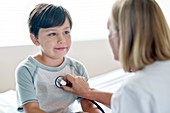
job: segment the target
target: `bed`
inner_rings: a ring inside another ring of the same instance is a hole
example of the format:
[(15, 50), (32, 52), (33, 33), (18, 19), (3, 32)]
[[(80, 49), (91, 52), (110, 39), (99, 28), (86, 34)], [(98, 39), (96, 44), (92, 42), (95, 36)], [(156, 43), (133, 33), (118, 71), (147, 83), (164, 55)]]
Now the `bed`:
[(16, 93), (14, 90), (10, 90), (3, 93), (0, 93), (0, 113), (18, 113), (16, 109), (17, 108)]
[[(104, 91), (113, 92), (113, 93), (119, 89), (123, 81), (130, 77), (134, 75), (129, 73), (124, 73), (122, 69), (119, 69), (108, 73), (107, 73), (94, 77), (90, 78), (89, 81), (90, 87), (92, 87), (96, 89)], [(16, 91), (14, 90), (8, 90), (8, 91), (1, 93), (0, 94), (0, 113), (19, 113), (17, 112), (17, 108)], [(99, 103), (106, 113), (111, 113), (111, 110), (103, 105)], [(80, 110), (80, 106), (76, 103), (74, 105), (74, 109), (79, 111)]]

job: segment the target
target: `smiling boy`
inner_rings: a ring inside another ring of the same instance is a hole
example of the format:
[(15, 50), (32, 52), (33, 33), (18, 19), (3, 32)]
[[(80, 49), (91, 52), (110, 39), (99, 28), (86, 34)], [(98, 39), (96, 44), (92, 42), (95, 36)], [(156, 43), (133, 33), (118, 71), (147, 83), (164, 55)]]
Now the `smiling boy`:
[(38, 53), (33, 56), (29, 56), (23, 61), (19, 64), (16, 70), (16, 86), (18, 102), (18, 111), (22, 112), (23, 111), (27, 113), (70, 113), (71, 111), (70, 106), (76, 99), (80, 101), (83, 110), (92, 113), (99, 113), (99, 110), (89, 101), (85, 99), (79, 98), (75, 95), (55, 86), (55, 79), (59, 76), (63, 76), (68, 73), (77, 76), (83, 76), (88, 81), (88, 77), (87, 72), (83, 64), (76, 60), (67, 56), (65, 56), (69, 50), (71, 45), (71, 35), (72, 21), (71, 17), (69, 13), (66, 9), (61, 6), (56, 6), (52, 4), (37, 4), (31, 12), (29, 16), (28, 24), (30, 33), (30, 37), (32, 41), (35, 45), (40, 47), (40, 53)]

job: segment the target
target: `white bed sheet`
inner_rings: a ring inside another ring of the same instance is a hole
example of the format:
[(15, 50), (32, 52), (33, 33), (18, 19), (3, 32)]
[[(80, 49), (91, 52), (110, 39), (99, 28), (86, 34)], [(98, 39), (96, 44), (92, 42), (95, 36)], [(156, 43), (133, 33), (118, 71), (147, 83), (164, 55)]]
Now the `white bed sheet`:
[(17, 107), (16, 92), (14, 90), (10, 90), (3, 93), (0, 93), (0, 113), (19, 113), (17, 111)]

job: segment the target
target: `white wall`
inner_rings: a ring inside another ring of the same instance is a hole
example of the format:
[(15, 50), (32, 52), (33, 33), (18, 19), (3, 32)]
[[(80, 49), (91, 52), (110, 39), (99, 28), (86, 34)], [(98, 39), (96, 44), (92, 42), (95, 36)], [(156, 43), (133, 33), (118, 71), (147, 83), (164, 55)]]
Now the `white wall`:
[[(72, 47), (68, 54), (68, 56), (70, 56), (82, 62), (86, 67), (89, 73), (90, 77), (91, 77), (111, 71), (118, 68), (120, 66), (119, 62), (115, 61), (114, 61), (112, 53), (108, 43), (107, 40), (100, 40), (96, 41), (92, 41), (74, 42), (72, 45)], [(26, 58), (27, 56), (35, 53), (39, 51), (38, 48), (32, 45), (26, 45), (28, 46), (24, 46), (4, 47), (0, 47), (0, 53), (1, 51), (0, 60), (0, 92), (2, 92), (6, 91), (10, 89), (15, 89), (15, 79), (14, 72), (15, 74), (15, 69), (19, 62)]]

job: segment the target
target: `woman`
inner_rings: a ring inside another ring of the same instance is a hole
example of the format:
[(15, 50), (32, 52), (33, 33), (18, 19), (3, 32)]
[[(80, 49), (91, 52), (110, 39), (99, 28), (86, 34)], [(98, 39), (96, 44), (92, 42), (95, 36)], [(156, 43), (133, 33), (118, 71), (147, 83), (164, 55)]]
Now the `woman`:
[(65, 80), (72, 82), (72, 88), (63, 86), (64, 89), (77, 95), (88, 99), (95, 100), (104, 104), (111, 107), (113, 113), (170, 113), (169, 101), (170, 102), (169, 94), (170, 96), (170, 87), (169, 89), (170, 81), (170, 31), (168, 25), (162, 12), (159, 6), (155, 0), (119, 0), (112, 6), (112, 14), (109, 20), (108, 24), (108, 28), (110, 32), (109, 37), (109, 41), (112, 49), (115, 56), (115, 59), (119, 59), (125, 72), (134, 72), (135, 76), (131, 77), (119, 90), (118, 92), (114, 94), (110, 93), (97, 91), (90, 88), (84, 79), (80, 77), (74, 77), (70, 75), (65, 75)]

